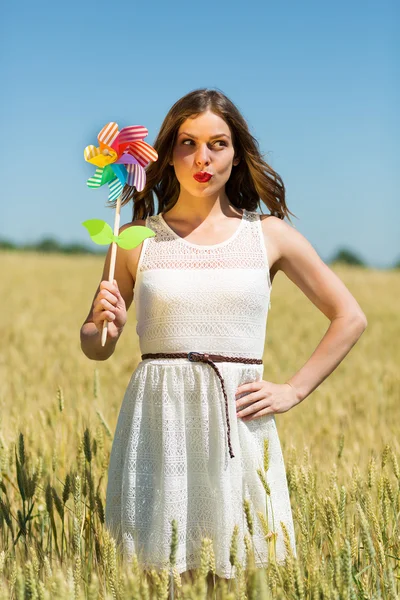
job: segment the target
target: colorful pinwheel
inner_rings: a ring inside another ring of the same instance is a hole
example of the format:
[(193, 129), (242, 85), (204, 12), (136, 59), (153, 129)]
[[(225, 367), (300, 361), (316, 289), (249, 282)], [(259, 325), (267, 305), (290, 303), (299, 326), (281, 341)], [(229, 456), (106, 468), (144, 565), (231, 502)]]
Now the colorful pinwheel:
[[(158, 155), (154, 148), (142, 140), (148, 135), (148, 130), (143, 126), (131, 126), (123, 128), (119, 132), (117, 123), (111, 122), (105, 125), (98, 135), (99, 148), (89, 144), (84, 150), (84, 157), (86, 161), (94, 164), (97, 168), (93, 176), (87, 180), (87, 185), (91, 188), (98, 188), (107, 183), (109, 187), (108, 201), (117, 200), (114, 227), (114, 232), (105, 221), (97, 219), (88, 220), (82, 223), (88, 231), (93, 241), (98, 244), (112, 244), (109, 277), (111, 283), (114, 278), (117, 245), (125, 249), (133, 249), (145, 239), (156, 235), (150, 228), (141, 226), (133, 226), (126, 229), (118, 236), (120, 220), (121, 196), (124, 185), (135, 187), (137, 191), (143, 191), (146, 181), (146, 174), (144, 167), (151, 162), (158, 159)], [(107, 334), (107, 323), (105, 319), (102, 332), (101, 345), (105, 345)]]
[(148, 135), (148, 130), (143, 126), (132, 126), (126, 127), (119, 131), (117, 123), (111, 122), (103, 127), (98, 136), (99, 148), (92, 145), (87, 146), (84, 151), (85, 160), (98, 167), (94, 175), (88, 179), (87, 185), (92, 188), (97, 188), (107, 183), (109, 187), (109, 201), (115, 200), (120, 195), (125, 184), (134, 187), (140, 192), (145, 188), (146, 176), (144, 167), (152, 161), (156, 161), (158, 157), (157, 153), (153, 147), (142, 140)]

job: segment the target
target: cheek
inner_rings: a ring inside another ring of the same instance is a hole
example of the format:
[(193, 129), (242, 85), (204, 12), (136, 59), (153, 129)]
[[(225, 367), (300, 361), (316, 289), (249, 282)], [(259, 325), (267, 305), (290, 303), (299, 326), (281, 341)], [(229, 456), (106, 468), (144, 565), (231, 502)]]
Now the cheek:
[(177, 145), (176, 147), (175, 145), (173, 152), (173, 156), (178, 160), (182, 160), (190, 156), (191, 154), (191, 147), (186, 145), (187, 146), (181, 145)]
[(234, 152), (232, 148), (230, 154), (229, 152), (229, 157), (227, 159), (228, 164), (230, 169), (233, 165), (232, 165), (234, 158)]
[(229, 178), (230, 175), (232, 170), (232, 164), (231, 160), (226, 160), (220, 167), (218, 170), (220, 175), (225, 178)]
[(219, 161), (219, 170), (224, 173), (229, 172), (232, 168), (232, 164), (234, 156), (233, 150), (232, 152), (224, 152), (221, 156)]
[(183, 151), (178, 149), (173, 152), (173, 157), (172, 157), (175, 167), (179, 169), (181, 167), (185, 168), (186, 167), (192, 163), (193, 159), (188, 152)]

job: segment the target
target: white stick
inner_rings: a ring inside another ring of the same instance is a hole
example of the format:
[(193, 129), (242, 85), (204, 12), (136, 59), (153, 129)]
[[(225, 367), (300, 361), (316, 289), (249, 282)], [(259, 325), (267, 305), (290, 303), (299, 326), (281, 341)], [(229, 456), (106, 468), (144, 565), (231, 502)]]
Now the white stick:
[[(116, 258), (117, 246), (116, 242), (112, 242), (111, 254), (109, 274), (109, 282), (112, 283), (114, 279), (115, 267)], [(119, 231), (120, 219), (121, 197), (120, 195), (117, 199), (114, 226), (114, 235), (118, 236)], [(106, 342), (107, 336), (107, 331), (108, 321), (104, 319), (102, 332), (101, 343), (102, 347), (104, 347)]]

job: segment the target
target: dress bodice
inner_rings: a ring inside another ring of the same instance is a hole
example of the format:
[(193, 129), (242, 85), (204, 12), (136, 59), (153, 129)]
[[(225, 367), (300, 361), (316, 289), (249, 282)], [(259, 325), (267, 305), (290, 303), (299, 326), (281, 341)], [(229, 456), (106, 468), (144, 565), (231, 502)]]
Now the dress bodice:
[(139, 339), (141, 353), (172, 352), (185, 352), (194, 351), (255, 358), (262, 358), (264, 347), (271, 288), (267, 251), (261, 226), (260, 215), (256, 212), (244, 210), (239, 226), (231, 237), (222, 243), (210, 245), (194, 244), (177, 235), (165, 221), (161, 214), (147, 217), (145, 225), (155, 231), (155, 236), (144, 240), (138, 264), (134, 293), (137, 323), (136, 329)]

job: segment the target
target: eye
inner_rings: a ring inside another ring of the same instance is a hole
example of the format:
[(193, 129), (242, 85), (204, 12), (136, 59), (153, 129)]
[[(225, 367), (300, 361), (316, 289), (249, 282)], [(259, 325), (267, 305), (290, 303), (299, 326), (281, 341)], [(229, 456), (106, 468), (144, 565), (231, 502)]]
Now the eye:
[[(217, 140), (213, 143), (215, 144), (219, 143), (224, 145), (222, 146), (227, 146), (226, 142), (223, 140)], [(185, 138), (182, 142), (183, 145), (187, 145), (186, 142), (193, 142), (193, 140), (188, 138), (186, 140)]]

